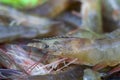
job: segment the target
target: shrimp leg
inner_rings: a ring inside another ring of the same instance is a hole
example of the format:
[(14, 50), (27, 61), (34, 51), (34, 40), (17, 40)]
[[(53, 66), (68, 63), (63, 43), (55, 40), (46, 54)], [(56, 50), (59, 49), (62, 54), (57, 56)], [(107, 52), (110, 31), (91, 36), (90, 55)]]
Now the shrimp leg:
[(109, 71), (108, 74), (111, 75), (112, 74), (120, 71), (120, 65), (118, 65), (118, 66)]

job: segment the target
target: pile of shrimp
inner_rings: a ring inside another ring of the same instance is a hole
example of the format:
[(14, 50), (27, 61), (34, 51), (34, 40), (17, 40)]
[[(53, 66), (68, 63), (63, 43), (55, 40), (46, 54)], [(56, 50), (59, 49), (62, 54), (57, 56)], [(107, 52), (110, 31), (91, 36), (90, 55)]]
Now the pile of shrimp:
[(0, 4), (0, 80), (3, 79), (10, 80), (8, 79), (15, 80), (72, 80), (110, 80), (111, 76), (115, 74), (119, 73), (120, 69), (120, 39), (120, 0), (53, 0), (49, 0), (42, 4), (41, 4), (35, 8), (25, 9), (17, 9), (11, 6), (1, 3)]

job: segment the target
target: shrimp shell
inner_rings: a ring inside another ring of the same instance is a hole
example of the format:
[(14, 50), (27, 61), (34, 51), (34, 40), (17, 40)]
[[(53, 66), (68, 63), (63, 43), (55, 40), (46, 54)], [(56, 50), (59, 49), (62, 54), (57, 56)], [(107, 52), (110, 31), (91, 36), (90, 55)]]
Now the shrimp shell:
[[(62, 39), (57, 39), (41, 40), (41, 41), (37, 43), (33, 43), (33, 44), (31, 43), (27, 45), (30, 46), (31, 46), (43, 49), (44, 50), (48, 50), (50, 55), (51, 54), (52, 54), (65, 57), (72, 58), (78, 58), (78, 62), (81, 64), (91, 66), (93, 66), (97, 64), (102, 63), (109, 66), (114, 66), (120, 63), (120, 53), (119, 49), (120, 45), (120, 40), (119, 38), (113, 39), (108, 39), (110, 38), (104, 39), (106, 38), (93, 40), (89, 39), (75, 38), (60, 38)], [(48, 46), (46, 47), (42, 46), (44, 45)]]

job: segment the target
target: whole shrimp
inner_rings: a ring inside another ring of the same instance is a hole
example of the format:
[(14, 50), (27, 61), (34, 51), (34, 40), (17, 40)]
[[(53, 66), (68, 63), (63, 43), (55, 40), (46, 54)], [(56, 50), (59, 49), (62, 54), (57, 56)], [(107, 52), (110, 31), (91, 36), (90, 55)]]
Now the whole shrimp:
[[(77, 58), (79, 63), (83, 65), (92, 66), (93, 66), (94, 70), (98, 70), (107, 66), (112, 66), (110, 67), (118, 65), (120, 62), (120, 39), (118, 38), (104, 38), (92, 40), (93, 39), (79, 38), (74, 38), (70, 37), (72, 38), (57, 38), (44, 40), (40, 40), (40, 42), (33, 43), (29, 43), (28, 46), (31, 46), (39, 48), (43, 50), (47, 50), (49, 53), (50, 54), (58, 55), (61, 56), (71, 58)], [(120, 68), (118, 67), (115, 68), (109, 72), (111, 74), (120, 70)]]

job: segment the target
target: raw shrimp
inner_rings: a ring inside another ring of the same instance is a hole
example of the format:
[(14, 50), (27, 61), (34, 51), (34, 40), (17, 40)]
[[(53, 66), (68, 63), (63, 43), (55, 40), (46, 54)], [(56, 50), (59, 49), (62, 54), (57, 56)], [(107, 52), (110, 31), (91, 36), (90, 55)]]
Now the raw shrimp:
[(119, 64), (120, 62), (120, 40), (119, 38), (111, 39), (113, 38), (108, 39), (110, 38), (96, 39), (94, 40), (82, 38), (59, 38), (57, 39), (52, 39), (44, 40), (40, 40), (40, 42), (36, 43), (29, 43), (28, 46), (31, 46), (43, 49), (43, 50), (47, 50), (49, 53), (50, 54), (66, 57), (71, 58), (78, 58), (78, 63), (82, 64), (83, 65), (94, 66), (99, 64), (106, 66), (115, 66)]
[(17, 25), (21, 25), (34, 28), (38, 28), (42, 26), (43, 27), (44, 26), (48, 26), (58, 23), (58, 21), (56, 22), (57, 21), (52, 21), (51, 19), (39, 17), (37, 16), (28, 15), (19, 11), (14, 9), (15, 8), (10, 8), (0, 4), (0, 14), (1, 16), (5, 16), (13, 20), (13, 23), (16, 23)]
[(81, 0), (82, 4), (81, 9), (82, 25), (82, 29), (83, 28), (87, 30), (92, 31), (99, 33), (103, 32), (102, 29), (102, 22), (101, 7), (101, 0)]
[(70, 31), (73, 29), (67, 26), (64, 25), (66, 24), (62, 24), (58, 25), (57, 23), (57, 25), (45, 27), (33, 28), (22, 26), (9, 26), (1, 25), (0, 23), (0, 43), (4, 42), (8, 42), (14, 40), (22, 38), (28, 39), (38, 37), (50, 37), (57, 36), (65, 34)]
[(0, 55), (1, 53), (0, 60), (1, 61), (0, 64), (1, 64), (5, 67), (9, 69), (13, 69), (20, 70), (26, 74), (29, 75), (42, 75), (48, 73), (47, 69), (42, 68), (43, 64), (39, 62), (40, 63), (35, 66), (35, 63), (36, 65), (37, 61), (35, 61), (30, 58), (28, 53), (21, 48), (15, 45), (11, 45), (10, 48), (8, 48), (7, 52), (3, 51), (4, 50), (0, 50)]

